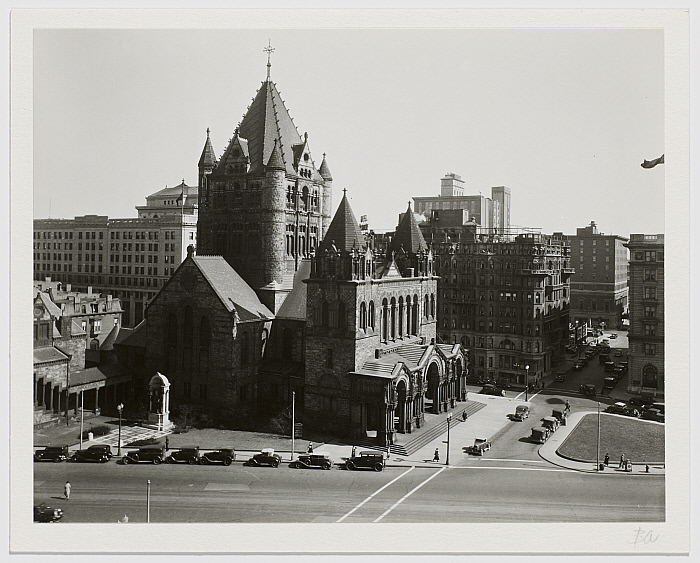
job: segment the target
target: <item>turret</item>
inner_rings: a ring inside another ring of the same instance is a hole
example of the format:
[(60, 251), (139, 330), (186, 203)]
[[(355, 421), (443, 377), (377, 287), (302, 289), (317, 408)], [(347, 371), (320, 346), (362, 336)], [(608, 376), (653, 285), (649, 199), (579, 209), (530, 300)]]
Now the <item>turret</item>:
[(217, 162), (216, 156), (210, 139), (210, 129), (207, 127), (207, 136), (203, 150), (198, 164), (199, 178), (199, 182), (200, 206), (202, 201), (206, 201), (208, 196), (208, 177), (216, 166)]
[(324, 238), (331, 222), (332, 196), (332, 182), (333, 180), (326, 159), (326, 155), (324, 152), (322, 164), (319, 169), (319, 173), (323, 179), (322, 196), (322, 232), (321, 237)]

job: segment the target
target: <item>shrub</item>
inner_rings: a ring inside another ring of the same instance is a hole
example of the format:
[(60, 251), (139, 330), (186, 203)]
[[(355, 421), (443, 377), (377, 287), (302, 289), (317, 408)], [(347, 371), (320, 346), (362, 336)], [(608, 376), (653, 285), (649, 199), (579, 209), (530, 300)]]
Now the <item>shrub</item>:
[(111, 431), (111, 427), (104, 425), (97, 425), (99, 426), (90, 427), (90, 429), (83, 431), (82, 435), (82, 439), (87, 439), (90, 432), (92, 432), (93, 436), (103, 436), (107, 434)]
[(161, 444), (161, 440), (156, 438), (147, 438), (145, 439), (137, 440), (129, 443), (128, 446), (139, 446), (156, 445)]

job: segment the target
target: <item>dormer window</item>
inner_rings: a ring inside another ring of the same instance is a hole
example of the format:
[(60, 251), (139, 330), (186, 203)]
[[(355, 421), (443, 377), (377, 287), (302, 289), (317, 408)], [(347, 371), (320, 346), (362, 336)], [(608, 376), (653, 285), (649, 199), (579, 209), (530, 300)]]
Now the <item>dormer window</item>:
[(304, 161), (307, 162), (309, 161), (309, 157), (310, 158), (308, 153), (304, 153)]

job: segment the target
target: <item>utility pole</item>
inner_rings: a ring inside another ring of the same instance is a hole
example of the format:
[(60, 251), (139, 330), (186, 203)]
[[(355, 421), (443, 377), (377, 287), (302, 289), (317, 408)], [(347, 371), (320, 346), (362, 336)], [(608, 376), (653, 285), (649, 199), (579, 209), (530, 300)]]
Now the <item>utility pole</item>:
[(150, 523), (150, 496), (151, 482), (149, 478), (147, 481), (147, 523)]

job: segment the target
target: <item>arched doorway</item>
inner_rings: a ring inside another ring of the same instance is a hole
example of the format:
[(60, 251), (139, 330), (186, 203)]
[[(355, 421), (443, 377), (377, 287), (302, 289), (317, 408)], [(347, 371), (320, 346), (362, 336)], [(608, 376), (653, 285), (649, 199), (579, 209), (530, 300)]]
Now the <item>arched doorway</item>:
[(426, 377), (427, 383), (426, 397), (429, 401), (426, 401), (425, 409), (435, 413), (439, 413), (440, 398), (439, 383), (440, 375), (439, 368), (436, 362), (431, 362), (428, 368)]
[(397, 431), (401, 433), (406, 433), (407, 409), (406, 402), (407, 390), (406, 383), (402, 378), (397, 385), (397, 408), (398, 424)]

